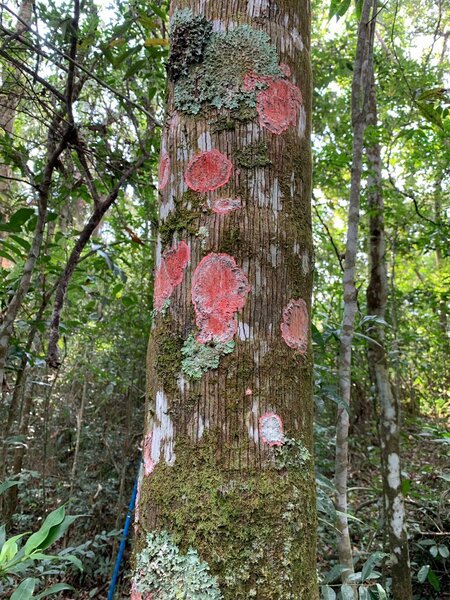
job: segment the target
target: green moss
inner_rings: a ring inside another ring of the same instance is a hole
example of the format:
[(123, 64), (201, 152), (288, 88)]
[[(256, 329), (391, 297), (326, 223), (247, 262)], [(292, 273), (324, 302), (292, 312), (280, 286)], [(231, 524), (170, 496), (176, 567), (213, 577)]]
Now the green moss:
[(256, 108), (252, 105), (248, 106), (241, 104), (238, 109), (229, 111), (221, 111), (221, 114), (214, 118), (210, 118), (209, 122), (212, 132), (231, 131), (235, 129), (238, 122), (243, 123), (249, 122), (255, 120), (257, 116)]
[(191, 66), (187, 75), (179, 78), (175, 84), (174, 95), (175, 106), (179, 111), (194, 115), (199, 113), (204, 105), (222, 109), (237, 110), (244, 107), (248, 110), (255, 111), (256, 102), (255, 93), (243, 91), (243, 81), (246, 74), (252, 72), (262, 75), (281, 76), (275, 47), (270, 42), (269, 36), (263, 31), (254, 29), (247, 25), (241, 25), (229, 31), (213, 33), (210, 37), (203, 53), (203, 61), (199, 64)]
[(181, 350), (183, 356), (182, 365), (183, 372), (189, 377), (195, 379), (200, 379), (204, 373), (210, 370), (218, 368), (220, 359), (223, 355), (230, 354), (235, 349), (235, 342), (232, 340), (225, 343), (217, 343), (203, 344), (197, 341), (193, 335), (190, 335), (185, 342)]
[(190, 190), (183, 194), (181, 198), (175, 199), (175, 208), (159, 226), (159, 231), (163, 248), (172, 244), (173, 236), (176, 232), (186, 231), (194, 236), (199, 231), (196, 223), (202, 213), (203, 199), (201, 195)]
[(252, 144), (249, 144), (238, 150), (234, 154), (236, 162), (240, 167), (248, 169), (259, 167), (264, 167), (272, 163), (268, 155), (268, 148), (266, 142), (256, 142)]
[(307, 578), (314, 572), (314, 544), (310, 534), (315, 528), (314, 503), (314, 483), (310, 464), (298, 469), (298, 465), (280, 469), (274, 465), (263, 470), (254, 470), (230, 472), (223, 468), (217, 456), (220, 441), (217, 433), (206, 432), (201, 441), (194, 445), (186, 439), (178, 439), (176, 447), (177, 460), (173, 466), (161, 463), (156, 466), (152, 474), (144, 483), (146, 499), (143, 521), (145, 527), (153, 528), (156, 524), (152, 518), (157, 507), (157, 527), (169, 530), (174, 541), (184, 552), (190, 547), (195, 548), (202, 560), (206, 561), (217, 580), (225, 600), (242, 600), (254, 597), (260, 600), (303, 600), (316, 596), (308, 595), (316, 584)]
[(167, 65), (168, 74), (171, 80), (175, 81), (181, 77), (188, 75), (190, 67), (201, 62), (206, 45), (212, 32), (212, 23), (201, 16), (194, 16), (190, 9), (175, 10), (171, 23), (170, 53)]
[(154, 343), (153, 347), (154, 351), (155, 368), (159, 378), (163, 383), (165, 391), (172, 394), (176, 392), (177, 379), (181, 371), (183, 339), (176, 332), (172, 331), (171, 317), (165, 316), (152, 332)]
[(224, 231), (220, 240), (220, 244), (219, 251), (225, 253), (230, 254), (234, 256), (237, 248), (240, 248), (241, 244), (241, 235), (240, 231), (238, 227), (232, 227), (228, 228)]

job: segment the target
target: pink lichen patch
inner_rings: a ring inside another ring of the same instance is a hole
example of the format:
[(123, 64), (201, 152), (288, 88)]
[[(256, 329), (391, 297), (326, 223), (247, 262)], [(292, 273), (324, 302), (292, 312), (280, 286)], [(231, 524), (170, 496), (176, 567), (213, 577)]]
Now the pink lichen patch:
[(277, 414), (270, 412), (263, 414), (259, 419), (259, 433), (263, 443), (272, 446), (281, 446), (284, 442), (284, 437), (283, 424), (281, 419)]
[(170, 297), (174, 288), (181, 283), (186, 265), (189, 262), (190, 254), (189, 246), (183, 240), (177, 246), (173, 246), (170, 250), (166, 250), (163, 254), (155, 276), (154, 291), (154, 307), (157, 312), (161, 311), (165, 303)]
[(286, 78), (291, 76), (291, 70), (290, 66), (284, 63), (281, 63), (279, 66), (280, 70)]
[(281, 333), (283, 338), (288, 346), (297, 350), (302, 354), (306, 353), (308, 345), (309, 321), (308, 311), (304, 299), (290, 301), (283, 311), (283, 320), (281, 324)]
[(252, 394), (253, 393), (251, 388), (247, 388), (245, 391), (245, 395), (247, 396), (251, 396)]
[(142, 593), (138, 590), (136, 582), (133, 581), (131, 589), (130, 598), (130, 600), (152, 600), (153, 598), (153, 594), (148, 592)]
[(212, 201), (211, 205), (211, 209), (214, 213), (222, 215), (233, 211), (241, 208), (242, 204), (240, 198), (217, 198)]
[(230, 180), (232, 169), (232, 163), (228, 158), (217, 149), (201, 152), (193, 157), (190, 161), (184, 175), (185, 181), (189, 188), (195, 191), (202, 192), (212, 191), (226, 184)]
[(257, 109), (260, 124), (273, 133), (279, 135), (285, 131), (291, 126), (296, 126), (298, 122), (302, 103), (302, 96), (298, 87), (289, 81), (284, 79), (265, 76), (260, 76), (250, 71), (244, 78), (244, 89), (249, 92), (255, 90), (257, 102)]
[(196, 323), (200, 330), (197, 336), (197, 341), (204, 343), (211, 341), (218, 342), (226, 342), (231, 340), (237, 331), (237, 322), (235, 318), (235, 313), (244, 307), (248, 293), (250, 289), (247, 278), (243, 271), (237, 266), (234, 258), (226, 254), (211, 253), (204, 257), (198, 265), (193, 276), (192, 287), (192, 300), (194, 304), (196, 315)]
[(159, 190), (163, 190), (166, 186), (169, 180), (170, 172), (170, 160), (169, 155), (166, 153), (161, 156), (159, 167), (158, 184)]
[(144, 440), (143, 449), (144, 475), (147, 476), (153, 471), (155, 465), (151, 457), (152, 435), (150, 431), (146, 436)]

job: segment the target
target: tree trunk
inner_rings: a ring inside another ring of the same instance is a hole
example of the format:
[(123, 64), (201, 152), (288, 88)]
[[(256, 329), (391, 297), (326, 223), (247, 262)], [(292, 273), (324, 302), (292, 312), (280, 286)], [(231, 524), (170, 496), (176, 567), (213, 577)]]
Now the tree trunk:
[[(393, 598), (404, 600), (412, 599), (411, 577), (407, 536), (405, 522), (405, 510), (401, 484), (400, 449), (400, 432), (399, 421), (400, 405), (399, 396), (393, 393), (389, 376), (385, 342), (384, 327), (382, 323), (374, 323), (369, 335), (374, 341), (369, 344), (368, 354), (381, 413), (380, 418), (381, 464), (384, 497), (385, 519), (390, 549)], [(370, 172), (368, 177), (369, 238), (369, 255), (370, 275), (367, 293), (367, 310), (369, 315), (385, 320), (388, 289), (388, 285), (385, 246), (384, 217), (384, 205), (382, 191), (381, 158), (380, 145), (376, 142), (366, 149)], [(369, 100), (368, 125), (375, 128), (377, 124), (377, 107), (374, 77), (372, 72)]]
[(169, 87), (166, 125), (162, 142), (159, 185), (161, 201), (154, 298), (155, 318), (148, 353), (148, 401), (143, 474), (139, 497), (133, 598), (175, 598), (181, 592), (192, 598), (318, 600), (315, 535), (316, 523), (312, 448), (312, 355), (310, 341), (310, 310), (313, 264), (310, 206), (311, 176), (310, 137), (311, 100), (310, 45), (310, 6), (308, 0), (210, 2), (172, 1), (171, 52), (168, 63)]
[(342, 581), (346, 583), (354, 571), (347, 513), (348, 450), (349, 410), (351, 395), (351, 362), (354, 325), (357, 308), (357, 293), (355, 282), (359, 221), (359, 212), (364, 133), (366, 126), (368, 80), (367, 71), (372, 60), (376, 0), (364, 0), (359, 28), (352, 86), (352, 114), (353, 146), (350, 195), (344, 273), (343, 277), (344, 297), (344, 310), (340, 342), (339, 365), (339, 374), (340, 394), (342, 402), (338, 409), (336, 432), (336, 453), (335, 472), (337, 524), (338, 533), (337, 538), (339, 561), (345, 568), (342, 573)]

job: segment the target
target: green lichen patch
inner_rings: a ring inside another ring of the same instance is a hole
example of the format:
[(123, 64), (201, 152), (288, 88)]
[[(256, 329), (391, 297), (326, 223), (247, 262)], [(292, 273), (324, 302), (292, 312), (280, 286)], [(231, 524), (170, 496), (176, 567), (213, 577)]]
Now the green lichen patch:
[[(170, 531), (172, 538), (182, 551), (194, 546), (202, 560), (206, 561), (219, 584), (224, 600), (242, 600), (254, 597), (260, 600), (305, 600), (316, 583), (308, 579), (314, 571), (315, 551), (311, 533), (315, 528), (314, 480), (311, 468), (298, 468), (293, 465), (286, 469), (272, 468), (261, 470), (231, 471), (223, 468), (220, 458), (220, 434), (209, 431), (205, 433), (201, 441), (194, 444), (185, 438), (177, 439), (177, 459), (173, 467), (160, 462), (145, 483), (149, 514), (158, 514), (156, 526)], [(153, 527), (155, 523), (145, 517), (145, 524)]]
[(272, 164), (268, 154), (268, 145), (264, 142), (258, 142), (249, 144), (238, 150), (234, 154), (236, 163), (241, 167), (247, 169), (266, 166)]
[(204, 344), (197, 341), (192, 334), (186, 340), (181, 350), (183, 357), (181, 364), (183, 372), (189, 377), (193, 379), (200, 379), (204, 373), (210, 370), (218, 368), (221, 357), (231, 353), (235, 347), (235, 342), (232, 340), (225, 343), (214, 343)]
[(274, 448), (274, 459), (276, 468), (281, 470), (290, 469), (301, 469), (306, 467), (312, 459), (311, 454), (307, 447), (299, 440), (285, 436), (282, 445)]
[(160, 600), (177, 600), (181, 598), (201, 600), (218, 600), (222, 598), (216, 579), (210, 573), (207, 563), (203, 562), (193, 548), (189, 548), (183, 555), (167, 531), (156, 533), (148, 533), (146, 537), (146, 544), (137, 556), (134, 579), (136, 587), (140, 592), (153, 594), (153, 598)]
[(159, 226), (159, 231), (163, 248), (170, 246), (172, 244), (174, 234), (178, 232), (185, 231), (193, 235), (197, 233), (198, 229), (197, 222), (203, 212), (204, 204), (204, 198), (198, 193), (189, 190), (183, 194), (181, 198), (175, 198), (175, 208)]
[(241, 25), (227, 32), (212, 33), (203, 52), (203, 61), (199, 64), (191, 66), (187, 75), (179, 78), (176, 83), (174, 93), (175, 106), (177, 110), (190, 114), (198, 114), (202, 109), (204, 105), (222, 109), (237, 110), (243, 107), (255, 111), (256, 102), (255, 93), (243, 91), (243, 83), (245, 75), (250, 72), (265, 76), (282, 76), (278, 63), (278, 59), (275, 47), (271, 44), (269, 36), (263, 31), (254, 29), (247, 25)]
[(201, 62), (206, 45), (212, 32), (212, 23), (201, 16), (194, 16), (190, 9), (185, 9), (181, 10), (176, 10), (171, 22), (170, 53), (167, 65), (167, 69), (169, 77), (172, 81), (176, 81), (182, 76), (187, 76), (189, 72), (190, 67)]
[(253, 121), (257, 118), (257, 112), (256, 107), (252, 105), (248, 106), (241, 104), (238, 109), (229, 111), (221, 111), (221, 114), (215, 117), (210, 118), (209, 121), (210, 126), (213, 133), (224, 131), (233, 131), (238, 123), (245, 123)]

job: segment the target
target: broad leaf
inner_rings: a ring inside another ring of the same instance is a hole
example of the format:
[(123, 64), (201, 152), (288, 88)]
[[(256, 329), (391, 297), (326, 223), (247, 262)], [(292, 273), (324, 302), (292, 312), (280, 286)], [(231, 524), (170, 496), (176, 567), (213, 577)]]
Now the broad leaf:
[(10, 600), (28, 600), (33, 597), (33, 593), (37, 582), (37, 580), (33, 578), (27, 578), (21, 583), (11, 596)]

